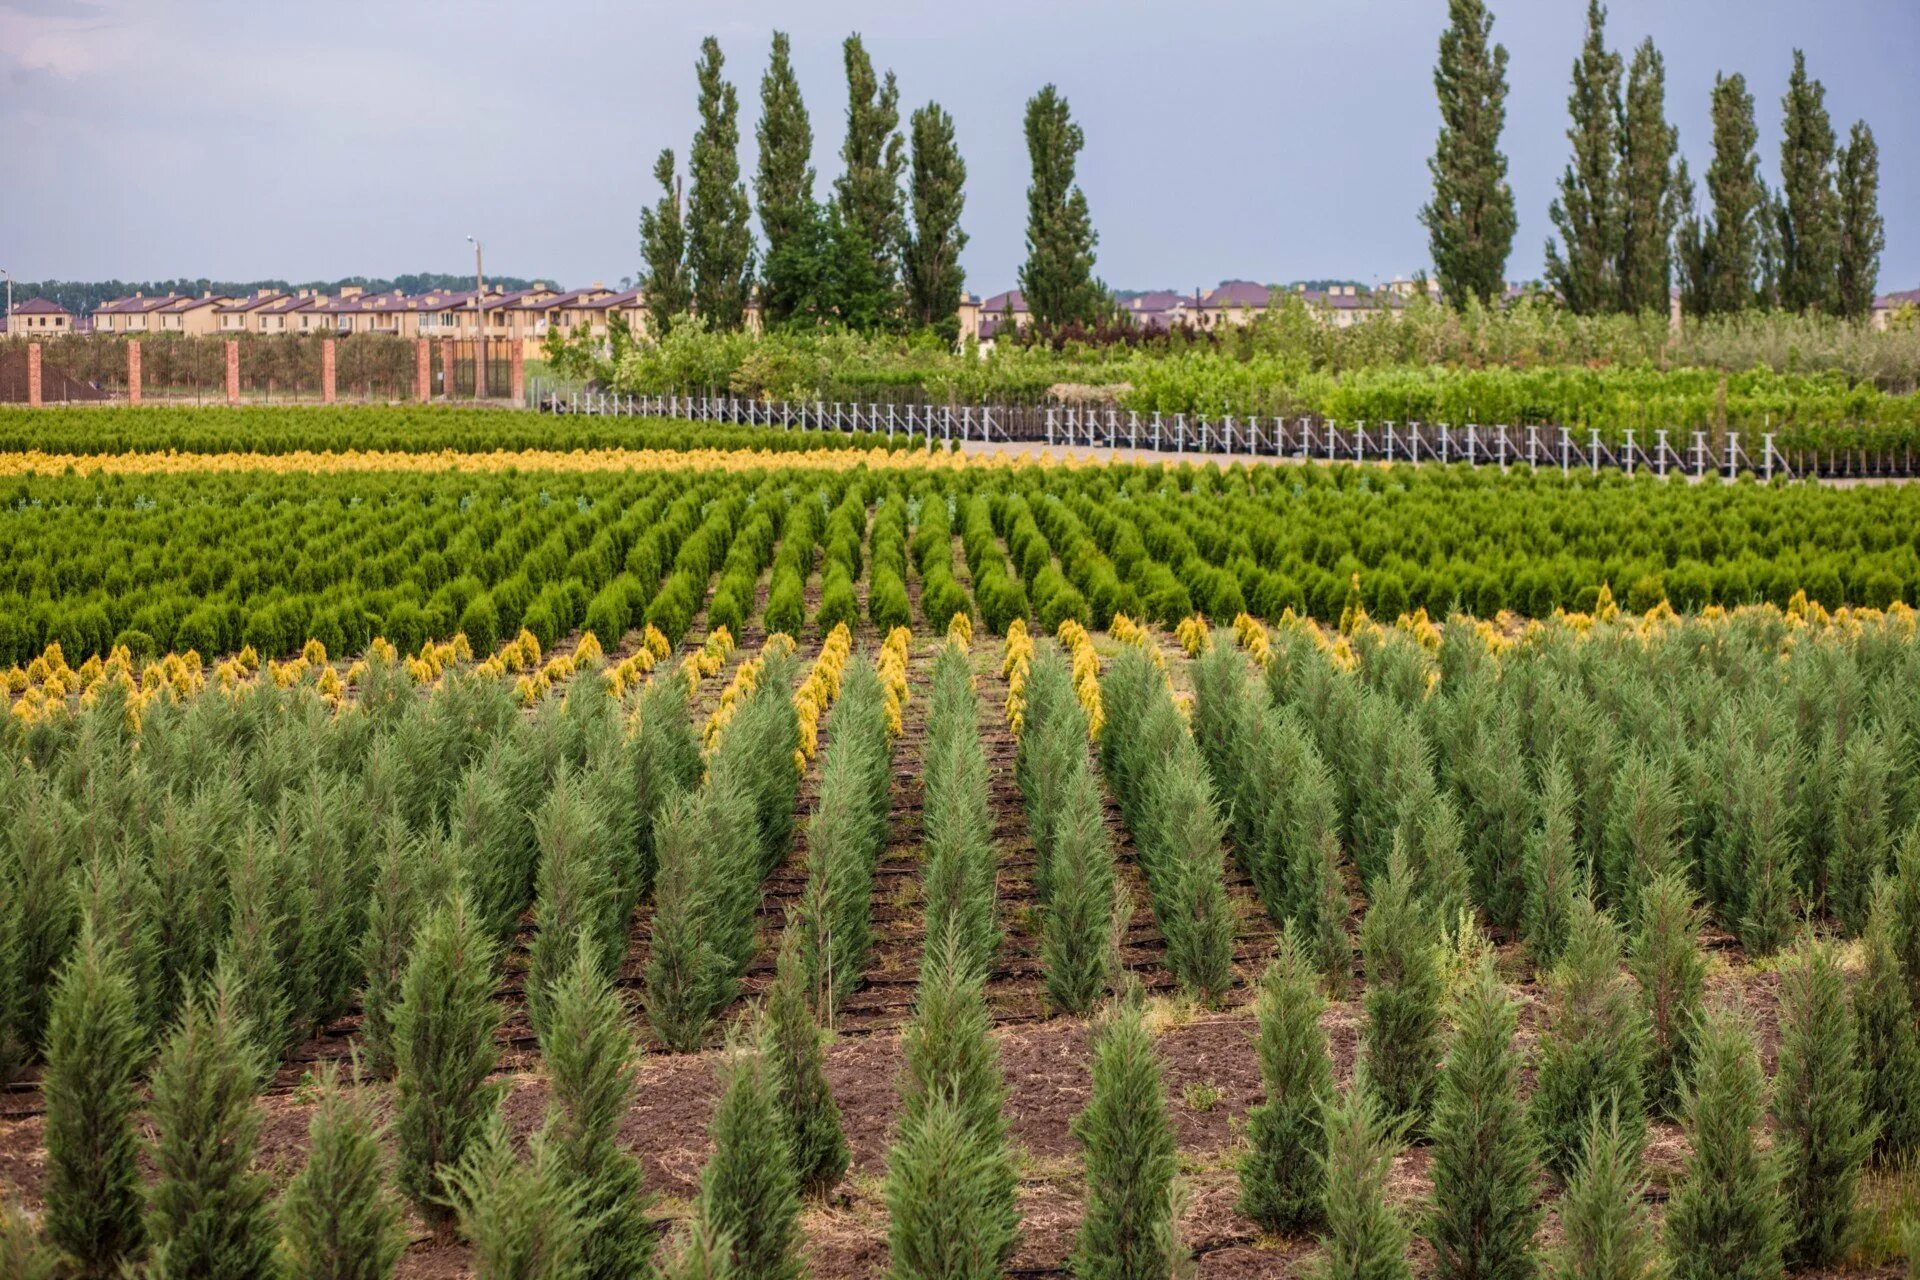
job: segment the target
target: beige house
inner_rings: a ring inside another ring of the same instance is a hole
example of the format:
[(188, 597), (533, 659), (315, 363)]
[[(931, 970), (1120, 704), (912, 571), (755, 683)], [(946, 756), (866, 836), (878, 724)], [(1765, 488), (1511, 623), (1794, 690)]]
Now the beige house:
[(74, 331), (74, 317), (64, 308), (44, 298), (35, 298), (14, 306), (7, 328), (8, 336), (44, 337), (61, 336)]

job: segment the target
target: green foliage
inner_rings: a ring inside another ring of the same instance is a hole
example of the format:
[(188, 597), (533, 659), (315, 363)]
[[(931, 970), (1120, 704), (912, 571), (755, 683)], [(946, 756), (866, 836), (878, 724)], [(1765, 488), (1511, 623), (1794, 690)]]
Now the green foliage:
[(408, 1236), (399, 1201), (385, 1182), (381, 1125), (357, 1072), (344, 1087), (337, 1069), (329, 1067), (322, 1077), (320, 1102), (309, 1124), (307, 1162), (289, 1184), (278, 1205), (281, 1272), (290, 1280), (389, 1280), (405, 1248)]
[(147, 1042), (136, 1020), (133, 990), (116, 950), (97, 934), (90, 921), (83, 922), (71, 956), (61, 967), (49, 1006), (45, 1070), (40, 1087), (46, 1110), (43, 1141), (47, 1154), (45, 1229), (48, 1237), (83, 1278), (114, 1276), (123, 1260), (136, 1260), (145, 1247), (132, 1115)]
[(693, 141), (689, 165), (692, 183), (686, 212), (686, 260), (694, 311), (704, 323), (723, 331), (741, 328), (753, 278), (753, 250), (747, 194), (740, 178), (738, 155), (737, 95), (733, 85), (723, 79), (724, 58), (716, 38), (705, 38), (697, 67), (700, 124)]
[(616, 880), (617, 866), (608, 816), (590, 790), (572, 775), (562, 774), (533, 818), (539, 857), (535, 904), (536, 931), (529, 949), (526, 983), (529, 1015), (537, 1033), (544, 1031), (551, 1013), (552, 989), (577, 959), (578, 946), (585, 944), (590, 959), (610, 977), (624, 957), (627, 919)]
[(1559, 1208), (1563, 1242), (1550, 1259), (1549, 1273), (1554, 1280), (1655, 1280), (1662, 1272), (1654, 1225), (1646, 1200), (1648, 1185), (1642, 1172), (1640, 1148), (1621, 1127), (1612, 1109), (1592, 1115), (1580, 1158), (1571, 1169)]
[(423, 920), (450, 890), (454, 871), (440, 844), (413, 839), (397, 819), (382, 827), (367, 907), (367, 925), (357, 950), (362, 968), (360, 1043), (366, 1070), (373, 1076), (387, 1076), (393, 1069), (392, 1017), (411, 946)]
[(1855, 1022), (1839, 960), (1831, 945), (1807, 938), (1781, 972), (1781, 1048), (1773, 1087), (1774, 1153), (1781, 1167), (1781, 1185), (1788, 1218), (1785, 1257), (1794, 1268), (1834, 1266), (1852, 1247), (1862, 1223), (1858, 1210), (1860, 1174), (1874, 1143), (1874, 1125), (1864, 1106), (1865, 1075), (1857, 1062)]
[(776, 1086), (759, 1054), (731, 1049), (721, 1065), (722, 1095), (709, 1130), (715, 1149), (702, 1174), (696, 1212), (702, 1227), (731, 1242), (731, 1272), (745, 1280), (794, 1280), (805, 1271), (799, 1248), (798, 1218), (801, 1202)]
[(948, 644), (936, 659), (923, 762), (924, 777), (925, 911), (928, 955), (950, 939), (956, 947), (958, 963), (983, 978), (990, 971), (1000, 938), (995, 895), (998, 852), (993, 842), (987, 764), (979, 732), (980, 704), (972, 685), (965, 650)]
[(1085, 194), (1075, 182), (1076, 159), (1084, 144), (1084, 133), (1072, 119), (1066, 99), (1049, 83), (1027, 102), (1024, 126), (1032, 175), (1028, 193), (1027, 257), (1019, 272), (1019, 285), (1034, 323), (1046, 329), (1094, 322), (1104, 302), (1104, 290), (1093, 277), (1094, 251), (1098, 238), (1093, 228)]
[(1644, 1088), (1649, 1112), (1666, 1117), (1676, 1117), (1681, 1085), (1691, 1075), (1692, 1031), (1699, 1014), (1707, 964), (1700, 943), (1700, 915), (1691, 889), (1678, 873), (1666, 873), (1649, 882), (1641, 898), (1639, 920), (1629, 949), (1628, 966), (1638, 984), (1648, 1036)]
[(893, 323), (899, 308), (899, 250), (906, 234), (901, 188), (906, 162), (905, 144), (898, 132), (898, 87), (893, 73), (878, 78), (859, 34), (844, 40), (843, 57), (848, 89), (847, 130), (841, 153), (845, 169), (835, 184), (836, 274), (833, 308), (842, 321), (857, 330), (885, 327)]
[(481, 1140), (501, 1097), (502, 1085), (486, 1080), (497, 1062), (494, 1035), (502, 1017), (492, 997), (496, 973), (495, 949), (462, 892), (434, 910), (422, 926), (407, 963), (394, 1016), (395, 1096), (395, 1139), (398, 1152), (397, 1183), (419, 1214), (443, 1236), (453, 1224), (446, 1177)]
[(911, 327), (932, 329), (950, 342), (958, 340), (957, 313), (966, 278), (958, 260), (969, 239), (960, 226), (967, 169), (955, 141), (953, 118), (934, 101), (913, 112), (910, 121), (912, 150), (908, 188), (912, 230), (904, 245), (902, 271), (906, 292), (906, 317)]
[(1007, 1224), (995, 1208), (995, 1186), (1005, 1159), (978, 1138), (961, 1106), (942, 1092), (902, 1125), (889, 1156), (886, 1189), (890, 1275), (898, 1280), (990, 1280), (1003, 1274)]
[(766, 247), (760, 301), (763, 323), (769, 327), (783, 324), (804, 312), (817, 293), (821, 266), (817, 238), (820, 215), (813, 201), (812, 129), (798, 80), (792, 68), (790, 39), (785, 32), (774, 31), (768, 67), (760, 83), (761, 114), (756, 129), (758, 164), (755, 188), (760, 223)]
[(1859, 320), (1870, 312), (1884, 244), (1884, 221), (1878, 206), (1879, 184), (1879, 153), (1872, 131), (1864, 121), (1856, 121), (1838, 155), (1836, 181), (1838, 238), (1835, 294), (1836, 311), (1842, 316)]
[(242, 980), (229, 966), (222, 966), (204, 994), (190, 1000), (154, 1063), (150, 1117), (156, 1136), (150, 1150), (157, 1177), (149, 1189), (146, 1227), (151, 1253), (146, 1267), (155, 1280), (248, 1280), (269, 1273), (277, 1238), (267, 1179), (253, 1168), (260, 1121), (255, 1096), (272, 1070), (239, 1010), (238, 989)]
[(1573, 70), (1573, 88), (1568, 103), (1572, 124), (1568, 133), (1574, 156), (1559, 182), (1559, 193), (1548, 212), (1566, 247), (1548, 242), (1545, 277), (1576, 314), (1588, 314), (1614, 308), (1620, 293), (1618, 270), (1625, 239), (1624, 123), (1621, 90), (1622, 60), (1605, 46), (1605, 9), (1595, 0), (1590, 0), (1587, 12), (1587, 36)]
[(458, 1217), (461, 1233), (472, 1245), (475, 1274), (480, 1280), (582, 1280), (584, 1242), (593, 1225), (572, 1201), (561, 1153), (545, 1132), (537, 1132), (530, 1141), (527, 1160), (516, 1159), (505, 1118), (495, 1110), (458, 1163), (445, 1174), (447, 1194)]
[(1402, 1130), (1425, 1127), (1442, 1048), (1441, 1029), (1444, 980), (1440, 968), (1438, 925), (1415, 890), (1404, 858), (1395, 854), (1385, 875), (1371, 884), (1372, 902), (1361, 923), (1360, 945), (1368, 981), (1363, 1003), (1368, 1020), (1363, 1035), (1366, 1086), (1384, 1119)]
[(1916, 1025), (1904, 967), (1894, 942), (1898, 930), (1893, 884), (1883, 880), (1877, 887), (1867, 926), (1862, 936), (1863, 968), (1851, 999), (1858, 1036), (1859, 1062), (1865, 1073), (1864, 1098), (1866, 1115), (1874, 1124), (1874, 1152), (1882, 1162), (1894, 1165), (1920, 1154), (1920, 1029)]
[(638, 1159), (619, 1144), (620, 1130), (636, 1095), (640, 1052), (629, 1024), (625, 1001), (604, 970), (590, 938), (580, 936), (573, 960), (552, 984), (540, 1050), (552, 1091), (546, 1136), (556, 1157), (556, 1176), (572, 1212), (588, 1225), (580, 1244), (580, 1273), (584, 1280), (614, 1280), (646, 1273), (656, 1245), (643, 1188), (645, 1173)]
[(774, 983), (767, 997), (763, 1019), (764, 1052), (787, 1136), (795, 1173), (803, 1193), (821, 1193), (831, 1189), (845, 1173), (849, 1157), (839, 1109), (825, 1081), (821, 1029), (809, 1004), (807, 972), (798, 925), (790, 921), (782, 936)]
[(1627, 76), (1620, 137), (1619, 206), (1622, 224), (1615, 275), (1620, 291), (1618, 309), (1631, 314), (1663, 315), (1668, 311), (1672, 258), (1672, 235), (1679, 211), (1674, 159), (1677, 149), (1677, 131), (1665, 118), (1665, 63), (1649, 37), (1636, 47)]
[(1622, 939), (1613, 918), (1584, 898), (1576, 903), (1564, 952), (1548, 979), (1548, 1019), (1538, 1053), (1537, 1087), (1529, 1108), (1542, 1139), (1545, 1164), (1563, 1180), (1575, 1166), (1596, 1108), (1612, 1111), (1631, 1145), (1640, 1145), (1647, 1125), (1644, 1078), (1648, 1033), (1637, 986), (1622, 970)]
[(676, 172), (674, 152), (669, 148), (661, 151), (654, 164), (653, 177), (663, 190), (659, 203), (641, 212), (639, 224), (643, 267), (640, 284), (646, 299), (652, 333), (658, 338), (668, 334), (689, 314), (694, 300), (687, 249), (687, 228), (683, 213), (681, 184)]
[(1097, 1031), (1093, 1049), (1091, 1094), (1086, 1108), (1075, 1117), (1072, 1127), (1085, 1152), (1086, 1206), (1070, 1267), (1077, 1280), (1144, 1280), (1176, 1274), (1183, 1258), (1174, 1221), (1175, 1139), (1159, 1062), (1143, 1017), (1142, 996), (1136, 983), (1111, 1008)]
[(1788, 311), (1826, 310), (1834, 306), (1839, 234), (1834, 188), (1835, 137), (1825, 105), (1824, 85), (1807, 76), (1804, 53), (1796, 48), (1786, 94), (1782, 98), (1782, 134), (1780, 158), (1781, 193), (1777, 213), (1780, 256), (1778, 289), (1780, 305)]
[(1443, 125), (1429, 166), (1434, 182), (1434, 197), (1421, 212), (1421, 222), (1428, 228), (1435, 273), (1444, 296), (1457, 307), (1472, 299), (1489, 306), (1504, 296), (1506, 264), (1516, 224), (1512, 192), (1506, 180), (1507, 162), (1498, 145), (1505, 118), (1507, 52), (1491, 40), (1492, 17), (1480, 0), (1449, 0), (1449, 25), (1441, 35), (1434, 79)]
[(1694, 1076), (1684, 1096), (1685, 1125), (1692, 1147), (1667, 1209), (1665, 1240), (1674, 1280), (1707, 1280), (1708, 1276), (1760, 1280), (1780, 1276), (1787, 1229), (1777, 1170), (1758, 1146), (1758, 1129), (1765, 1103), (1765, 1083), (1750, 1030), (1739, 1015), (1718, 1008), (1704, 1016), (1697, 1035)]
[(1524, 930), (1529, 953), (1538, 969), (1550, 970), (1565, 947), (1578, 900), (1589, 891), (1580, 858), (1574, 843), (1574, 783), (1567, 769), (1557, 758), (1549, 758), (1543, 770), (1540, 804), (1541, 824), (1528, 835), (1526, 846), (1527, 895), (1524, 916)]
[(58, 1272), (59, 1259), (55, 1251), (40, 1235), (33, 1224), (11, 1204), (0, 1204), (0, 1273), (18, 1280), (54, 1280)]
[(1264, 1229), (1290, 1236), (1320, 1224), (1324, 1198), (1325, 1112), (1334, 1095), (1333, 1067), (1326, 1035), (1318, 1021), (1327, 1004), (1318, 989), (1309, 956), (1291, 929), (1282, 934), (1279, 952), (1263, 978), (1256, 1004), (1257, 1046), (1265, 1098), (1248, 1113), (1247, 1126), (1251, 1147), (1239, 1165), (1240, 1210)]
[(1500, 981), (1488, 955), (1466, 982), (1452, 1015), (1455, 1030), (1435, 1094), (1428, 1130), (1432, 1144), (1433, 1203), (1423, 1233), (1436, 1252), (1437, 1274), (1459, 1280), (1530, 1280), (1537, 1269), (1532, 1243), (1542, 1215), (1537, 1203), (1536, 1136), (1519, 1093), (1523, 1059), (1514, 1042), (1519, 1008)]
[(1682, 202), (1689, 208), (1678, 232), (1683, 313), (1693, 317), (1738, 312), (1754, 306), (1759, 280), (1762, 223), (1767, 216), (1768, 195), (1759, 172), (1753, 99), (1741, 74), (1729, 76), (1717, 74), (1712, 95), (1713, 159), (1705, 178), (1710, 209), (1705, 215), (1693, 208), (1693, 191), (1682, 170)]
[(1347, 1089), (1326, 1111), (1327, 1144), (1324, 1217), (1326, 1225), (1320, 1240), (1325, 1255), (1312, 1274), (1320, 1280), (1411, 1280), (1413, 1273), (1406, 1256), (1411, 1233), (1398, 1211), (1386, 1199), (1386, 1184), (1403, 1144), (1403, 1126), (1384, 1117), (1368, 1087)]

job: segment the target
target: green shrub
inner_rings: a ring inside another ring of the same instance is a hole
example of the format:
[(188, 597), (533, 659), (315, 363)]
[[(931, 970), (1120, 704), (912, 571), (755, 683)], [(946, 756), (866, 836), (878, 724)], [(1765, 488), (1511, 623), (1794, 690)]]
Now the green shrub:
[(1323, 1232), (1319, 1240), (1325, 1255), (1313, 1274), (1326, 1280), (1413, 1280), (1406, 1254), (1410, 1233), (1399, 1212), (1386, 1200), (1386, 1183), (1403, 1145), (1401, 1124), (1385, 1119), (1370, 1088), (1356, 1087), (1339, 1096), (1326, 1111), (1327, 1146)]
[(1865, 1073), (1865, 1112), (1874, 1123), (1874, 1154), (1884, 1163), (1896, 1165), (1920, 1152), (1920, 1039), (1894, 938), (1897, 931), (1895, 887), (1884, 878), (1877, 888), (1862, 940), (1862, 972), (1852, 994), (1860, 1063)]
[(1707, 966), (1700, 944), (1700, 916), (1692, 891), (1682, 875), (1667, 871), (1648, 881), (1641, 894), (1637, 924), (1627, 964), (1639, 985), (1644, 1019), (1649, 1032), (1644, 1089), (1650, 1113), (1675, 1117), (1682, 1082), (1689, 1077), (1692, 1057), (1692, 1032), (1699, 1010)]
[(1183, 1260), (1174, 1219), (1175, 1139), (1159, 1063), (1143, 1017), (1143, 997), (1136, 982), (1111, 1007), (1096, 1033), (1093, 1050), (1091, 1094), (1086, 1108), (1075, 1117), (1072, 1127), (1085, 1152), (1086, 1206), (1070, 1269), (1079, 1280), (1145, 1280), (1177, 1273)]
[(715, 1149), (702, 1174), (696, 1212), (704, 1227), (731, 1242), (731, 1272), (744, 1280), (796, 1280), (805, 1270), (798, 1249), (799, 1190), (774, 1082), (759, 1054), (731, 1050), (722, 1065), (722, 1094), (709, 1131)]
[(1278, 954), (1263, 977), (1256, 1005), (1258, 1054), (1265, 1100), (1251, 1109), (1246, 1120), (1250, 1147), (1239, 1166), (1240, 1210), (1265, 1230), (1291, 1235), (1319, 1225), (1324, 1202), (1325, 1112), (1334, 1094), (1333, 1066), (1327, 1040), (1318, 1020), (1326, 1006), (1305, 951), (1291, 929), (1283, 933)]
[(1580, 1157), (1571, 1170), (1558, 1208), (1563, 1238), (1547, 1264), (1551, 1280), (1653, 1280), (1661, 1274), (1661, 1263), (1652, 1216), (1646, 1203), (1648, 1186), (1641, 1170), (1640, 1152), (1611, 1109), (1592, 1116)]
[(384, 1181), (383, 1130), (357, 1075), (344, 1087), (336, 1069), (329, 1067), (321, 1078), (321, 1100), (309, 1124), (307, 1162), (289, 1184), (278, 1205), (280, 1265), (287, 1280), (388, 1280), (406, 1247), (407, 1233), (399, 1201)]

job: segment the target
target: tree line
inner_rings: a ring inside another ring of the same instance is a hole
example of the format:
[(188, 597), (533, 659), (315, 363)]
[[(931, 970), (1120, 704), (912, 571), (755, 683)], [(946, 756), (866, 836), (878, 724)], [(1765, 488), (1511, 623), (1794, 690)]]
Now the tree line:
[[(1676, 280), (1685, 313), (1699, 317), (1765, 307), (1863, 318), (1870, 310), (1885, 233), (1878, 205), (1879, 157), (1871, 128), (1859, 120), (1838, 143), (1821, 82), (1808, 75), (1804, 54), (1797, 49), (1783, 107), (1779, 190), (1770, 190), (1760, 172), (1753, 96), (1742, 74), (1717, 75), (1712, 91), (1713, 155), (1699, 193), (1678, 150), (1678, 132), (1665, 118), (1665, 62), (1650, 38), (1638, 44), (1629, 63), (1606, 43), (1606, 7), (1589, 0), (1586, 38), (1573, 66), (1569, 107), (1572, 153), (1549, 211), (1556, 235), (1546, 245), (1546, 278), (1568, 308), (1579, 314), (1664, 310)], [(1443, 123), (1430, 165), (1435, 194), (1422, 211), (1438, 281), (1449, 300), (1494, 302), (1504, 294), (1506, 265), (1516, 226), (1514, 201), (1499, 140), (1505, 117), (1507, 50), (1492, 39), (1493, 16), (1483, 0), (1451, 0), (1434, 76)]]
[[(847, 129), (840, 153), (845, 168), (823, 199), (816, 195), (812, 123), (792, 62), (789, 36), (776, 31), (760, 88), (759, 153), (750, 196), (739, 159), (739, 101), (717, 40), (708, 36), (696, 67), (699, 121), (683, 171), (672, 148), (662, 150), (653, 169), (662, 194), (640, 217), (642, 276), (653, 333), (664, 334), (693, 314), (717, 330), (739, 330), (756, 304), (762, 328), (811, 328), (832, 324), (862, 332), (929, 331), (953, 342), (966, 278), (958, 259), (968, 240), (963, 227), (966, 166), (957, 146), (953, 117), (935, 100), (911, 112), (902, 128), (899, 85), (893, 72), (879, 73), (857, 32), (843, 41)], [(1073, 179), (1084, 137), (1065, 99), (1049, 84), (1027, 103), (1026, 134), (1034, 172), (1029, 198), (1028, 258), (1019, 278), (1036, 319), (1054, 325), (1092, 321), (1112, 304), (1093, 274), (1095, 235), (1084, 194)]]

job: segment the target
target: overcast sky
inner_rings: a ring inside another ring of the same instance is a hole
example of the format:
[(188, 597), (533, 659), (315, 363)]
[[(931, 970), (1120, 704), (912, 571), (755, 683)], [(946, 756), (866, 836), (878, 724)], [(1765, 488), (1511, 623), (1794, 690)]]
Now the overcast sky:
[[(718, 34), (742, 100), (743, 171), (750, 174), (759, 83), (773, 26), (788, 28), (814, 126), (822, 195), (837, 172), (845, 105), (839, 41), (859, 29), (878, 65), (898, 72), (904, 110), (936, 98), (954, 115), (967, 167), (968, 287), (985, 294), (1010, 285), (1025, 248), (1023, 102), (1046, 81), (1060, 85), (1088, 139), (1079, 170), (1100, 235), (1098, 272), (1114, 286), (1192, 288), (1230, 277), (1387, 279), (1428, 262), (1418, 218), (1438, 116), (1430, 80), (1444, 0), (1148, 0), (792, 3), (430, 0), (0, 0), (0, 263), (18, 278), (315, 278), (471, 269), (468, 232), (485, 240), (489, 270), (582, 285), (637, 271), (636, 211), (653, 199), (651, 159), (665, 145), (683, 155), (695, 125), (694, 63), (703, 34)], [(1879, 140), (1887, 240), (1880, 290), (1920, 286), (1920, 0), (1614, 0), (1609, 37), (1623, 51), (1650, 34), (1667, 57), (1669, 110), (1697, 179), (1710, 157), (1708, 97), (1715, 70), (1744, 72), (1757, 98), (1763, 166), (1777, 172), (1779, 105), (1796, 45), (1825, 85), (1837, 132), (1864, 116)], [(1508, 276), (1538, 277), (1555, 180), (1567, 158), (1565, 96), (1583, 28), (1584, 0), (1495, 0), (1496, 35), (1511, 52), (1506, 148), (1521, 221)]]

